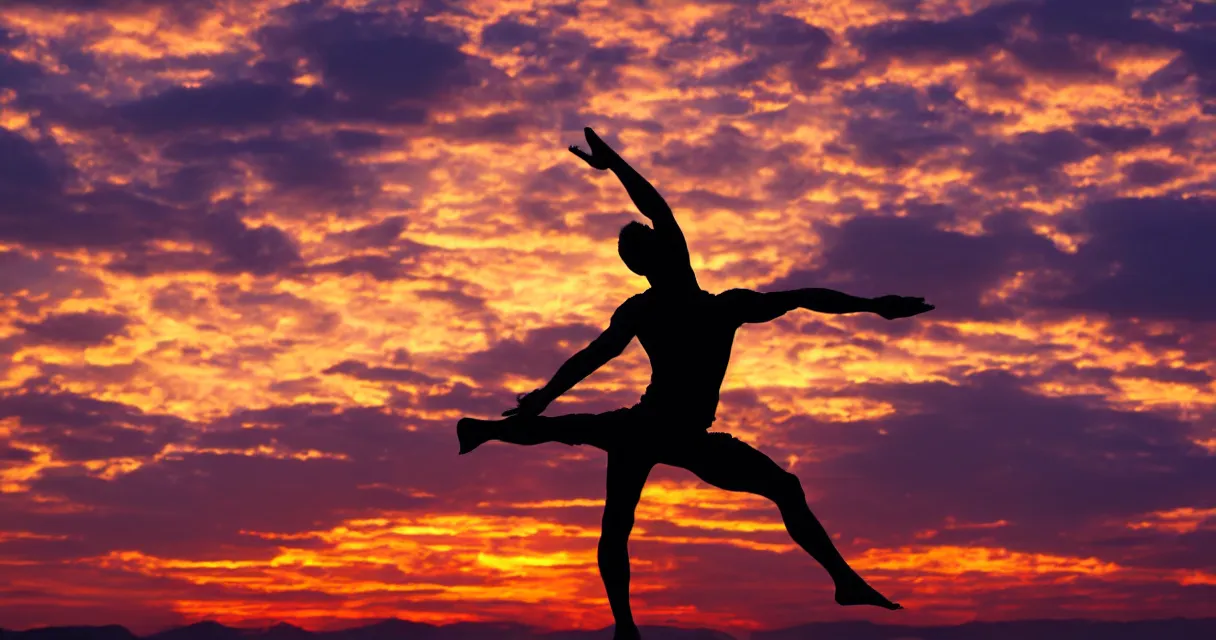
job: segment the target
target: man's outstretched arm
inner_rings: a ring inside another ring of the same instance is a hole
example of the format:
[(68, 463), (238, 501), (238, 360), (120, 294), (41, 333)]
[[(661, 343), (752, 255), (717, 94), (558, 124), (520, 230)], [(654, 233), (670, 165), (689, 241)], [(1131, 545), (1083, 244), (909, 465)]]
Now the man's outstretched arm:
[(857, 297), (830, 289), (815, 288), (764, 293), (743, 289), (734, 289), (723, 292), (719, 297), (727, 306), (727, 310), (740, 324), (768, 322), (796, 309), (805, 309), (822, 313), (841, 314), (864, 312), (875, 313), (889, 320), (913, 316), (933, 310), (934, 306), (925, 303), (923, 298), (889, 295), (876, 298)]
[(549, 404), (599, 368), (623, 352), (635, 335), (631, 319), (623, 304), (614, 314), (608, 328), (586, 347), (568, 359), (545, 386), (520, 397), (518, 406), (503, 413), (504, 416), (515, 415), (540, 415)]

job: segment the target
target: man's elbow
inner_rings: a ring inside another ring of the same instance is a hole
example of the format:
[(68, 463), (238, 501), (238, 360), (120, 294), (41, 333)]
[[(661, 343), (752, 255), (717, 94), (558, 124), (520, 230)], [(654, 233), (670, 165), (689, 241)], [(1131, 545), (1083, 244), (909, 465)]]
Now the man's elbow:
[(583, 359), (589, 369), (593, 370), (597, 369), (616, 357), (623, 353), (626, 345), (621, 345), (610, 343), (592, 344), (582, 353)]

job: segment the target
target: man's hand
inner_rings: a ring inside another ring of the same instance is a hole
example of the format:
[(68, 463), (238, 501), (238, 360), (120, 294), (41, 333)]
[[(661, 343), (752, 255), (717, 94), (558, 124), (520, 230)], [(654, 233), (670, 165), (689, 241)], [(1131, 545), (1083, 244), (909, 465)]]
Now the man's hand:
[(593, 168), (601, 171), (610, 169), (614, 163), (620, 159), (616, 152), (609, 147), (589, 126), (583, 130), (592, 154), (588, 154), (575, 145), (570, 146), (569, 150)]
[(539, 416), (547, 407), (551, 400), (544, 391), (543, 389), (537, 389), (530, 392), (517, 395), (518, 406), (503, 412), (502, 416), (511, 416), (530, 417)]
[(935, 306), (924, 303), (924, 298), (908, 297), (893, 295), (887, 295), (872, 300), (872, 311), (885, 319), (890, 320), (909, 317), (933, 310)]

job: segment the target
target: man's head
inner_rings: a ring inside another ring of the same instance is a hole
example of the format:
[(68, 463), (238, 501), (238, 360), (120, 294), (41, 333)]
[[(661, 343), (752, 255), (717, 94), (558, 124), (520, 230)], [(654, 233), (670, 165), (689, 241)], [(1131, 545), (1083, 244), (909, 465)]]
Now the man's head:
[(628, 268), (636, 274), (649, 277), (652, 273), (654, 265), (654, 231), (649, 227), (636, 221), (631, 221), (620, 230), (618, 241), (618, 253)]

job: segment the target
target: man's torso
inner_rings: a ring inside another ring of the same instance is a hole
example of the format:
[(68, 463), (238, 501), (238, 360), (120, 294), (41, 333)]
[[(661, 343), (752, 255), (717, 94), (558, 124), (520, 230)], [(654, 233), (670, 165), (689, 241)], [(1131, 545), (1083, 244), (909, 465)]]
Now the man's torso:
[(702, 290), (687, 290), (674, 294), (652, 288), (628, 300), (638, 339), (649, 356), (652, 369), (651, 381), (637, 406), (676, 430), (708, 429), (715, 416), (721, 384), (728, 365), (736, 326), (721, 310), (716, 296)]

